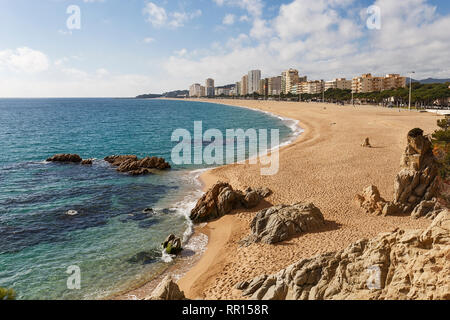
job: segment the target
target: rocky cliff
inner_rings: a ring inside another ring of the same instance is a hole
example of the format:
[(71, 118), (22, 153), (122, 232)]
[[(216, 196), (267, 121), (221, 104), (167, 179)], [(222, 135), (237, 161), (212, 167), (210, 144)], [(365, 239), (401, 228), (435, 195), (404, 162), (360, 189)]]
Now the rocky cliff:
[[(439, 205), (436, 198), (439, 194), (439, 179), (438, 172), (439, 166), (433, 154), (432, 148), (432, 144), (429, 138), (423, 135), (423, 130), (416, 128), (409, 132), (407, 138), (407, 146), (402, 156), (401, 163), (401, 170), (395, 178), (394, 187), (394, 200), (389, 202), (382, 198), (379, 191), (375, 186), (371, 186), (365, 189), (361, 195), (357, 195), (356, 199), (360, 205), (366, 212), (381, 215), (410, 214), (415, 218), (426, 216), (430, 218), (435, 218), (438, 209), (444, 210)], [(436, 213), (429, 216), (430, 212)]]
[(396, 230), (388, 233), (384, 233), (371, 240), (361, 240), (336, 253), (323, 254), (311, 259), (304, 259), (294, 264), (274, 275), (263, 275), (250, 281), (239, 283), (236, 288), (243, 290), (243, 296), (258, 300), (280, 300), (291, 299), (298, 300), (347, 299), (383, 299), (396, 300), (419, 299), (435, 299), (450, 300), (450, 210), (443, 210), (435, 219), (429, 228), (425, 230)]

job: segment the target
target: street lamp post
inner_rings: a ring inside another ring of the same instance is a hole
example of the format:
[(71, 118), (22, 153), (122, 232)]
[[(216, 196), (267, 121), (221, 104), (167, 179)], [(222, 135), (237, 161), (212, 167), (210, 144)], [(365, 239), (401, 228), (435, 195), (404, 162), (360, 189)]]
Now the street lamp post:
[(321, 84), (322, 86), (322, 103), (326, 102), (325, 101), (325, 94), (324, 96), (325, 90), (325, 85), (323, 81), (323, 79)]
[(411, 107), (412, 93), (412, 74), (415, 74), (415, 71), (411, 71), (410, 74), (410, 80), (409, 95), (409, 111), (411, 111)]

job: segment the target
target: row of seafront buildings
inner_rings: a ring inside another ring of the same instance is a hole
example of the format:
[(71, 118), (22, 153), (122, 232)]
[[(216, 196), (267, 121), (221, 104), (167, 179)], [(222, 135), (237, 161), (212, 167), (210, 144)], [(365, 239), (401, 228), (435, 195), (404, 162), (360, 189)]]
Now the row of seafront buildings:
[(241, 81), (234, 84), (216, 88), (213, 79), (207, 79), (204, 87), (197, 83), (191, 86), (189, 92), (190, 97), (238, 96), (243, 96), (257, 94), (264, 96), (278, 96), (282, 94), (286, 95), (291, 94), (295, 95), (304, 94), (319, 94), (331, 89), (352, 90), (353, 93), (362, 93), (377, 92), (401, 88), (405, 88), (407, 84), (406, 78), (397, 74), (389, 74), (383, 77), (378, 77), (367, 74), (348, 80), (344, 78), (340, 78), (330, 81), (318, 80), (308, 81), (307, 76), (300, 76), (298, 70), (294, 69), (290, 69), (285, 71), (279, 76), (261, 79), (261, 70), (252, 70), (242, 77)]

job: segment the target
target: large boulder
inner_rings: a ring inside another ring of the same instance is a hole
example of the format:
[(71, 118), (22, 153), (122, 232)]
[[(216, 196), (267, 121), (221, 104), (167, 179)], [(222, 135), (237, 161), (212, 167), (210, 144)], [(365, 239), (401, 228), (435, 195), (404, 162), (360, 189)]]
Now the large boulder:
[(57, 154), (47, 159), (46, 161), (51, 162), (74, 163), (80, 163), (82, 162), (82, 158), (78, 155), (76, 154)]
[(396, 177), (394, 187), (394, 203), (405, 213), (410, 213), (423, 201), (429, 201), (437, 196), (438, 188), (438, 165), (432, 151), (432, 144), (429, 138), (425, 137), (421, 129), (415, 129), (410, 131), (407, 138), (408, 142), (406, 149), (402, 157), (401, 164), (401, 170)]
[(172, 234), (166, 238), (166, 239), (162, 245), (162, 246), (166, 253), (171, 255), (175, 255), (179, 254), (182, 250), (182, 243), (181, 239)]
[(278, 243), (300, 234), (313, 231), (324, 226), (325, 222), (322, 212), (314, 204), (310, 203), (306, 204), (302, 203), (298, 203), (291, 206), (284, 205), (280, 205), (259, 211), (251, 223), (251, 228), (252, 234), (246, 239), (242, 243), (248, 245), (255, 242), (261, 242), (269, 244)]
[(450, 300), (450, 210), (444, 210), (438, 215), (429, 228), (425, 230), (411, 230), (407, 231), (399, 230), (381, 234), (373, 239), (356, 241), (345, 249), (335, 253), (322, 254), (310, 259), (304, 259), (271, 276), (263, 275), (251, 280), (239, 283), (237, 287), (243, 291), (243, 296), (258, 300), (344, 300), (372, 300), (376, 299), (385, 300)]
[[(431, 206), (430, 202), (438, 196), (439, 183), (438, 172), (438, 165), (432, 150), (432, 144), (429, 138), (423, 135), (423, 130), (416, 128), (409, 132), (407, 138), (407, 146), (401, 160), (401, 171), (397, 174), (394, 184), (394, 201), (388, 202), (380, 197), (377, 189), (373, 186), (366, 189), (362, 195), (357, 195), (357, 199), (361, 207), (370, 213), (389, 215), (401, 213), (410, 215), (413, 211), (415, 217), (424, 215), (424, 206), (428, 207)], [(416, 207), (421, 206), (421, 208)]]
[(156, 157), (146, 157), (140, 160), (137, 156), (131, 155), (123, 155), (119, 156), (110, 156), (105, 158), (104, 160), (116, 167), (118, 172), (127, 173), (131, 175), (142, 175), (151, 174), (153, 169), (162, 170), (170, 169), (171, 168), (170, 164), (165, 161), (165, 159)]
[(230, 184), (222, 182), (218, 182), (211, 188), (207, 191), (197, 203), (195, 207), (191, 212), (190, 217), (194, 223), (198, 223), (207, 222), (221, 217), (232, 212), (235, 209), (242, 208), (251, 209), (259, 205), (262, 199), (270, 195), (271, 193), (270, 189), (264, 188), (256, 189), (248, 188), (244, 191), (234, 190)]
[(150, 296), (145, 300), (160, 300), (169, 301), (186, 300), (184, 293), (179, 288), (179, 287), (170, 276), (166, 276), (166, 277), (157, 287)]

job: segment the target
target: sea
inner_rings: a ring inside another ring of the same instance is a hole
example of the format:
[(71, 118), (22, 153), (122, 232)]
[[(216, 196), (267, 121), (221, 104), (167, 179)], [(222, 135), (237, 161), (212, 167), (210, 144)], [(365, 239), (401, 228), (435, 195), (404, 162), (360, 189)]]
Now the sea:
[[(295, 121), (244, 108), (192, 101), (128, 99), (0, 99), (0, 287), (13, 288), (20, 300), (73, 300), (102, 299), (137, 287), (159, 275), (173, 263), (174, 259), (162, 252), (161, 244), (170, 233), (180, 236), (191, 254), (205, 249), (207, 239), (192, 241), (193, 227), (188, 215), (202, 194), (199, 175), (216, 164), (174, 164), (171, 158), (173, 148), (181, 141), (172, 141), (174, 130), (183, 129), (194, 134), (194, 122), (202, 121), (202, 130), (217, 129), (225, 134), (227, 129), (278, 129), (280, 133), (280, 144), (287, 144), (300, 134), (301, 130)], [(145, 176), (136, 177), (120, 173), (103, 160), (107, 155), (161, 156), (172, 165), (172, 169)], [(77, 153), (84, 159), (94, 158), (93, 166), (50, 163), (44, 160), (58, 153)], [(143, 214), (145, 208), (153, 208), (153, 214)], [(224, 139), (223, 144), (232, 143), (237, 148), (236, 142)], [(68, 210), (75, 210), (77, 215), (68, 215)], [(246, 157), (255, 156), (247, 152)]]

